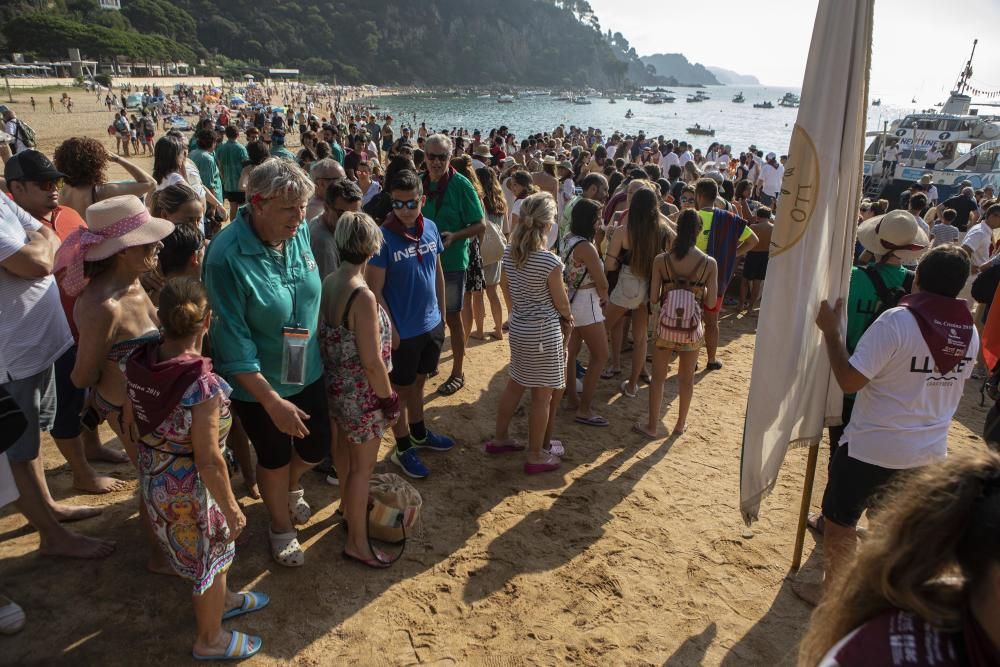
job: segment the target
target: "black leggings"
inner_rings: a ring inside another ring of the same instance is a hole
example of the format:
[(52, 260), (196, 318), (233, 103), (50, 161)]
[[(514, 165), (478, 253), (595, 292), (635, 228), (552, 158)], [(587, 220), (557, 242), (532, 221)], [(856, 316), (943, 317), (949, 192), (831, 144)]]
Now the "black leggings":
[(231, 406), (239, 417), (253, 445), (260, 466), (266, 469), (278, 469), (290, 464), (293, 449), (304, 462), (317, 463), (330, 453), (331, 433), (325, 385), (322, 377), (295, 395), (283, 397), (311, 416), (304, 423), (310, 434), (301, 440), (280, 432), (260, 403), (233, 400)]

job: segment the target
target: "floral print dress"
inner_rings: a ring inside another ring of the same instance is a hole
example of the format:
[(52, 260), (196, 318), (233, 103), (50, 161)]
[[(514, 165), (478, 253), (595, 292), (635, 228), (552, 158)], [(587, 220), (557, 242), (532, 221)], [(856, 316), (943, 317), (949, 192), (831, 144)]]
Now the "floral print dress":
[(230, 532), (221, 508), (203, 484), (195, 466), (191, 435), (193, 407), (220, 395), (223, 399), (219, 419), (219, 447), (223, 448), (232, 424), (228, 398), (232, 388), (220, 377), (210, 371), (200, 376), (187, 390), (168, 418), (154, 431), (140, 439), (138, 450), (139, 486), (154, 531), (174, 570), (182, 577), (194, 581), (194, 594), (202, 594), (212, 585), (216, 574), (227, 571), (234, 557), (235, 547), (229, 540)]
[[(378, 405), (378, 398), (367, 379), (357, 348), (355, 335), (347, 326), (347, 319), (354, 296), (362, 287), (358, 287), (350, 296), (345, 307), (343, 321), (340, 326), (333, 326), (325, 321), (321, 322), (319, 334), (330, 411), (338, 426), (354, 444), (362, 444), (372, 439), (380, 439), (390, 425)], [(387, 370), (391, 370), (392, 335), (391, 322), (380, 304), (378, 310), (381, 357)]]

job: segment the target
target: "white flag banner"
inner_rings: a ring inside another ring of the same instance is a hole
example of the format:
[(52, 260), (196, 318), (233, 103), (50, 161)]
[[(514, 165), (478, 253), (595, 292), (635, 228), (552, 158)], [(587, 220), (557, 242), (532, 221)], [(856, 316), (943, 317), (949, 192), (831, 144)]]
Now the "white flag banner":
[(772, 239), (770, 257), (759, 320), (743, 439), (741, 469), (741, 511), (747, 524), (757, 519), (762, 499), (773, 489), (788, 447), (819, 443), (825, 424), (840, 424), (842, 395), (832, 376), (820, 332), (814, 323), (820, 301), (847, 297), (862, 173), (874, 0), (819, 0), (797, 118), (792, 137)]

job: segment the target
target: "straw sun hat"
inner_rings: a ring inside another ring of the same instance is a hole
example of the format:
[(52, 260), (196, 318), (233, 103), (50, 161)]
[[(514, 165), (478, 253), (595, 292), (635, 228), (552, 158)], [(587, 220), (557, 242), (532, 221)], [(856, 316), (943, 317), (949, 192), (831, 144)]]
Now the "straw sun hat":
[(864, 248), (877, 257), (891, 253), (897, 257), (905, 264), (915, 263), (926, 250), (929, 245), (929, 237), (919, 226), (915, 217), (907, 211), (897, 209), (880, 216), (873, 217), (863, 222), (858, 229), (858, 240)]

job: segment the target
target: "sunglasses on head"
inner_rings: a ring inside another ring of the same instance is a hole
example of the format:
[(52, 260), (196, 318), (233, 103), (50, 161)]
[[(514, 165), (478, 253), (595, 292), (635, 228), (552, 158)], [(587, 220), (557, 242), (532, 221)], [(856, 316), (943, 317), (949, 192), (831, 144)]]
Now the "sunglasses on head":
[(448, 160), (449, 156), (447, 153), (443, 154), (439, 154), (427, 153), (425, 156), (426, 160), (431, 161), (441, 161), (443, 162)]
[(418, 207), (420, 203), (418, 199), (402, 200), (393, 199), (391, 202), (391, 205), (394, 210), (399, 210), (405, 208), (409, 210), (414, 210)]

